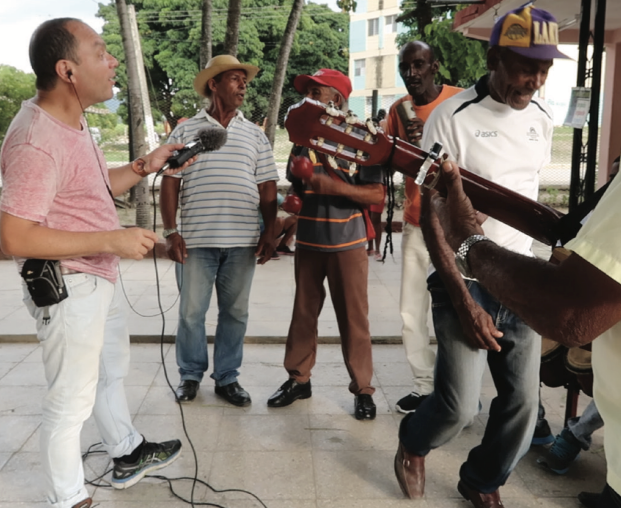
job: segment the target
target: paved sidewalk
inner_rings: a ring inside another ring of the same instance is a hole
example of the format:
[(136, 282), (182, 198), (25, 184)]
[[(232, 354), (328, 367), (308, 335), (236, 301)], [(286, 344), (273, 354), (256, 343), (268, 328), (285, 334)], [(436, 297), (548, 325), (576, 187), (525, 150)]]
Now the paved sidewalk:
[[(247, 342), (264, 342), (283, 341), (287, 334), (291, 317), (295, 290), (293, 256), (281, 256), (279, 260), (256, 267), (250, 299), (250, 315), (247, 333)], [(401, 320), (398, 307), (400, 286), (401, 254), (401, 233), (394, 235), (394, 256), (388, 255), (385, 262), (381, 263), (369, 258), (369, 294), (371, 334), (375, 340), (401, 340)], [(140, 261), (123, 260), (120, 265), (123, 288), (134, 311), (130, 313), (129, 328), (133, 341), (159, 341), (163, 325), (159, 310), (155, 268), (153, 258)], [(0, 342), (13, 341), (36, 340), (34, 322), (22, 304), (21, 279), (12, 260), (0, 261)], [(174, 272), (174, 262), (158, 258), (157, 264), (161, 301), (165, 319), (164, 333), (169, 339), (175, 336), (178, 319), (178, 294)], [(324, 340), (337, 340), (339, 335), (332, 303), (328, 295), (319, 322), (319, 336)], [(215, 292), (206, 319), (208, 336), (214, 336), (217, 319), (217, 307)]]
[[(313, 376), (313, 397), (283, 409), (267, 409), (266, 400), (287, 377), (282, 365), (284, 347), (282, 341), (288, 329), (293, 297), (293, 259), (289, 257), (257, 267), (251, 300), (251, 316), (240, 382), (250, 392), (254, 403), (248, 408), (234, 408), (215, 396), (211, 379), (206, 377), (195, 402), (183, 406), (187, 429), (196, 450), (199, 477), (218, 489), (245, 489), (255, 493), (270, 508), (391, 508), (411, 506), (423, 508), (470, 508), (456, 490), (459, 468), (469, 449), (481, 440), (494, 390), (489, 373), (484, 378), (481, 415), (458, 438), (428, 456), (426, 498), (420, 501), (404, 500), (392, 469), (400, 414), (393, 411), (396, 401), (411, 390), (411, 373), (400, 344), (385, 343), (399, 338), (401, 325), (398, 311), (400, 264), (400, 234), (395, 235), (395, 257), (383, 264), (370, 260), (369, 288), (371, 329), (374, 340), (374, 380), (378, 416), (374, 422), (359, 422), (353, 418), (353, 396), (347, 391), (348, 376), (337, 344), (320, 344)], [(39, 346), (34, 338), (34, 325), (21, 304), (21, 285), (12, 260), (0, 262), (0, 466), (0, 508), (43, 507), (38, 448), (41, 401), (46, 389)], [(124, 288), (133, 307), (147, 318), (132, 313), (129, 326), (134, 339), (153, 343), (133, 343), (131, 369), (126, 385), (129, 403), (137, 427), (152, 441), (182, 437), (184, 449), (179, 460), (161, 472), (169, 477), (194, 476), (193, 454), (183, 432), (180, 411), (167, 384), (161, 357), (163, 351), (169, 380), (175, 387), (178, 381), (173, 345), (157, 343), (163, 325), (158, 310), (153, 261), (122, 262)], [(540, 469), (535, 460), (544, 448), (535, 447), (523, 458), (501, 493), (507, 508), (546, 507), (579, 508), (575, 495), (583, 490), (600, 491), (606, 479), (602, 432), (597, 432), (591, 450), (583, 453), (566, 476), (557, 476)], [(127, 491), (113, 491), (109, 488), (90, 489), (99, 508), (180, 508), (187, 505), (173, 498), (165, 482), (147, 478)], [(177, 313), (173, 264), (158, 259), (160, 291), (166, 318), (165, 335), (174, 336)], [(255, 508), (263, 505), (242, 492), (215, 494), (199, 486), (194, 501), (215, 503), (228, 508)], [(564, 411), (564, 390), (543, 388), (542, 396), (554, 434), (561, 431)], [(332, 305), (328, 298), (318, 327), (321, 338), (328, 341), (338, 335)], [(87, 460), (86, 478), (96, 478), (110, 467), (106, 456), (95, 456)], [(82, 434), (82, 450), (100, 439), (92, 419), (87, 422)], [(208, 333), (213, 335), (216, 313), (214, 304), (207, 315)], [(190, 497), (190, 482), (174, 485), (183, 496)], [(588, 403), (589, 397), (580, 396), (580, 412)]]
[[(400, 345), (374, 345), (374, 381), (378, 416), (374, 422), (359, 422), (353, 418), (353, 397), (347, 390), (348, 378), (338, 345), (323, 344), (318, 347), (318, 361), (313, 373), (313, 397), (280, 409), (267, 409), (266, 399), (285, 379), (283, 345), (247, 344), (240, 381), (254, 399), (249, 408), (236, 408), (215, 397), (212, 380), (206, 377), (195, 402), (183, 405), (187, 428), (198, 457), (198, 477), (218, 489), (246, 489), (259, 496), (268, 508), (393, 508), (409, 506), (423, 508), (471, 508), (456, 491), (459, 468), (469, 449), (481, 440), (494, 390), (489, 374), (485, 376), (482, 397), (483, 410), (472, 426), (446, 446), (432, 452), (427, 459), (426, 499), (417, 502), (404, 499), (393, 474), (393, 460), (397, 445), (397, 428), (402, 416), (394, 411), (395, 402), (410, 390), (411, 375)], [(4, 508), (31, 507), (43, 508), (38, 448), (41, 400), (45, 390), (40, 346), (23, 344), (0, 344), (0, 506)], [(130, 408), (137, 426), (149, 440), (183, 439), (182, 457), (160, 473), (169, 477), (194, 476), (193, 454), (184, 435), (178, 407), (166, 382), (160, 358), (159, 344), (133, 344), (130, 374), (126, 382)], [(579, 508), (575, 496), (582, 490), (598, 490), (604, 485), (605, 471), (602, 432), (597, 432), (590, 452), (583, 452), (565, 477), (543, 471), (535, 462), (543, 447), (535, 447), (524, 457), (501, 492), (506, 508)], [(99, 508), (180, 508), (187, 505), (173, 498), (163, 480), (146, 479), (124, 492), (105, 488), (90, 489)], [(253, 508), (262, 506), (243, 493), (213, 494), (198, 486), (194, 500), (211, 502), (229, 508)], [(561, 431), (564, 406), (564, 390), (544, 388), (542, 393), (553, 432)], [(111, 467), (105, 455), (87, 459), (86, 478), (96, 478)], [(173, 345), (164, 344), (165, 364), (173, 386), (178, 382)], [(82, 450), (100, 440), (92, 419), (87, 422), (82, 434)], [(174, 486), (183, 495), (190, 496), (190, 481)], [(581, 411), (590, 400), (582, 395), (580, 402)]]

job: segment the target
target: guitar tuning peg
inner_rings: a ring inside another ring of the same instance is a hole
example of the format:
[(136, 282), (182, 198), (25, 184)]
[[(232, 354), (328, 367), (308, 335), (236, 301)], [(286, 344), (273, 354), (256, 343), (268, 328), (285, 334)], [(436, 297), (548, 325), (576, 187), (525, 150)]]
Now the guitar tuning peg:
[(329, 116), (336, 117), (340, 116), (343, 113), (338, 109), (337, 109), (333, 101), (330, 101), (327, 106), (326, 108), (326, 112)]
[(357, 164), (354, 162), (350, 162), (349, 165), (349, 176), (352, 177), (353, 177), (355, 173), (357, 168)]
[(338, 165), (335, 158), (333, 156), (329, 155), (327, 157), (328, 162), (332, 168), (333, 169), (335, 170), (338, 169)]
[(353, 125), (357, 123), (358, 122), (358, 118), (352, 110), (348, 110), (346, 114), (346, 118), (345, 119), (346, 123)]
[(377, 133), (377, 128), (375, 122), (370, 118), (369, 117), (366, 121), (366, 125), (368, 130), (371, 134), (376, 135)]

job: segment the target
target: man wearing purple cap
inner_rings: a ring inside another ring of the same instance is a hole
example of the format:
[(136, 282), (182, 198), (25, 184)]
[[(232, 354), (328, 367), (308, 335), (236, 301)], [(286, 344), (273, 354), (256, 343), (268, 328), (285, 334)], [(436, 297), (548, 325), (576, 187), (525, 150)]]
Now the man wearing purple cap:
[[(325, 298), (324, 279), (327, 278), (340, 333), (344, 360), (351, 379), (349, 389), (355, 396), (355, 417), (360, 420), (375, 419), (376, 407), (371, 396), (375, 390), (371, 383), (373, 373), (371, 344), (368, 319), (367, 281), (368, 273), (368, 258), (366, 253), (367, 233), (363, 210), (366, 205), (377, 204), (383, 199), (382, 170), (377, 167), (361, 167), (339, 160), (333, 169), (323, 156), (303, 147), (295, 146), (291, 154), (287, 175), (296, 194), (304, 199), (299, 216), (296, 238), (295, 265), (296, 292), (292, 318), (287, 340), (284, 365), (290, 377), (268, 400), (268, 407), (282, 407), (311, 396), (311, 370), (315, 363), (317, 342), (317, 323)], [(297, 76), (294, 82), (295, 89), (309, 98), (327, 104), (331, 101), (336, 108), (347, 111), (347, 101), (352, 89), (350, 79), (337, 70), (321, 69), (311, 76), (305, 75)], [(306, 181), (296, 178), (289, 169), (295, 156), (307, 156), (314, 164), (314, 175)]]
[[(407, 497), (418, 498), (424, 495), (424, 460), (429, 452), (452, 439), (477, 416), (483, 372), (488, 364), (498, 393), (492, 402), (483, 440), (469, 454), (460, 471), (459, 492), (477, 508), (503, 506), (498, 491), (530, 444), (537, 415), (541, 342), (539, 335), (487, 291), (468, 270), (465, 261), (469, 248), (479, 242), (492, 241), (516, 253), (532, 257), (532, 239), (494, 219), (477, 215), (480, 234), (468, 238), (455, 255), (438, 231), (438, 220), (428, 213), (429, 193), (424, 193), (421, 224), (432, 261), (437, 271), (428, 278), (438, 349), (433, 392), (417, 409), (402, 420), (399, 433), (399, 445), (394, 465), (400, 487)], [(426, 150), (435, 142), (442, 142), (446, 152), (459, 166), (532, 199), (537, 199), (539, 170), (550, 160), (553, 125), (548, 106), (533, 96), (544, 83), (554, 58), (565, 56), (557, 50), (558, 32), (556, 21), (548, 12), (526, 5), (499, 18), (493, 29), (487, 58), (488, 72), (475, 86), (437, 105), (427, 121), (421, 145)]]

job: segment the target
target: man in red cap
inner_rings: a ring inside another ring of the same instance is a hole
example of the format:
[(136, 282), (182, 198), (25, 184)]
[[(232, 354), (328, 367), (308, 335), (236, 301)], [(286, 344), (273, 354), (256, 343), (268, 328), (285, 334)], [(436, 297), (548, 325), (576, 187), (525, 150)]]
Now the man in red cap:
[[(383, 198), (382, 171), (379, 167), (359, 167), (340, 160), (332, 168), (323, 155), (299, 146), (293, 146), (287, 173), (294, 191), (304, 200), (299, 214), (295, 256), (296, 293), (292, 318), (287, 340), (284, 365), (290, 377), (268, 400), (268, 407), (282, 407), (311, 396), (311, 370), (315, 363), (317, 342), (317, 323), (325, 298), (324, 279), (327, 278), (340, 333), (344, 359), (351, 379), (349, 389), (355, 396), (355, 417), (360, 420), (375, 419), (376, 407), (371, 396), (375, 390), (371, 383), (373, 372), (370, 334), (369, 330), (367, 289), (368, 261), (366, 251), (367, 231), (363, 210), (367, 205), (380, 203)], [(298, 75), (294, 82), (296, 90), (311, 99), (327, 104), (331, 102), (338, 109), (347, 111), (347, 101), (352, 89), (350, 79), (337, 70), (321, 69), (313, 75)], [(297, 156), (309, 157), (313, 164), (315, 173), (306, 181), (296, 178), (291, 171), (292, 159)]]

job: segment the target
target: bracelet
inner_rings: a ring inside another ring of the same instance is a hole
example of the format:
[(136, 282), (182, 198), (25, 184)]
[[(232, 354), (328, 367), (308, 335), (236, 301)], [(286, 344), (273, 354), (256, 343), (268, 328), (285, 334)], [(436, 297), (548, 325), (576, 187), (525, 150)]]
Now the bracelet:
[(145, 177), (150, 173), (146, 172), (144, 168), (146, 164), (145, 160), (141, 158), (138, 158), (133, 161), (132, 161), (130, 165), (133, 172), (141, 177)]

